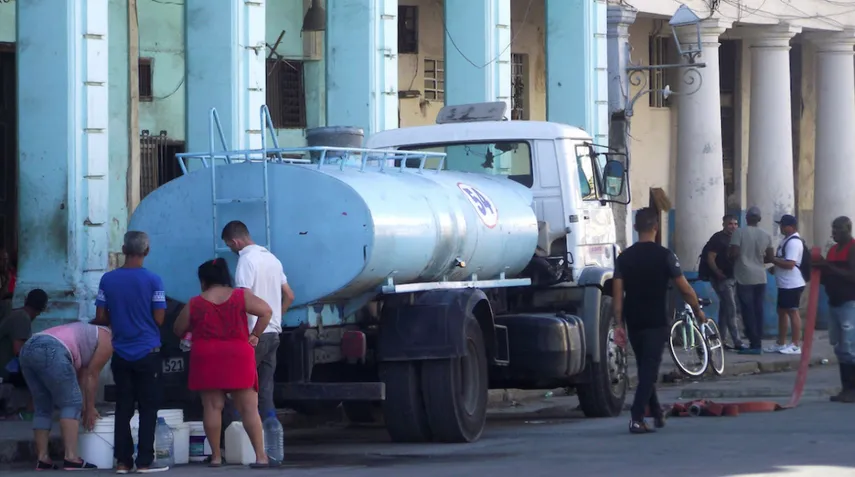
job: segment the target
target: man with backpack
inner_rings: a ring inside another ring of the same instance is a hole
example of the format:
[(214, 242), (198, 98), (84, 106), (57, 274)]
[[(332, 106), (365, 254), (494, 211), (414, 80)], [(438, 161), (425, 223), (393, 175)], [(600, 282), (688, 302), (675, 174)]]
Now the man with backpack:
[(732, 348), (725, 345), (729, 349), (741, 350), (744, 346), (741, 339), (737, 324), (736, 283), (734, 276), (733, 263), (728, 256), (728, 249), (733, 233), (738, 227), (737, 218), (729, 213), (722, 218), (722, 229), (712, 236), (702, 250), (698, 271), (698, 278), (703, 281), (709, 281), (719, 299), (719, 310), (718, 325), (723, 343), (729, 333), (733, 344)]
[[(804, 242), (799, 235), (797, 228), (797, 219), (791, 215), (783, 215), (778, 222), (781, 232), (785, 237), (781, 242), (772, 261), (774, 268), (769, 270), (776, 276), (777, 288), (778, 338), (776, 343), (768, 347), (763, 351), (797, 355), (801, 354), (801, 336), (802, 326), (799, 310), (801, 297), (810, 276), (810, 255)], [(787, 345), (787, 337), (788, 325), (792, 328), (792, 342)], [(808, 260), (803, 259), (808, 256)]]

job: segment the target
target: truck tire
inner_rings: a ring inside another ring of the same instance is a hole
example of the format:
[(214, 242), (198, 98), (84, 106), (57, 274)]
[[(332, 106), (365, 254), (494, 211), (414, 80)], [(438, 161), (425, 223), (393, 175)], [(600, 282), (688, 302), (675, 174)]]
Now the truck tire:
[(422, 365), (422, 385), (429, 424), (435, 440), (440, 442), (457, 443), (472, 442), (479, 439), (485, 427), (488, 396), (488, 368), (483, 334), (478, 322), (472, 314), (468, 312), (464, 325), (467, 355), (460, 358), (424, 361)]
[(385, 399), (383, 403), (383, 415), (388, 432), (393, 442), (407, 442), (411, 443), (428, 442), (432, 438), (423, 401), (420, 378), (420, 363), (408, 361), (388, 362), (381, 363), (379, 368), (381, 380), (385, 383)]
[(616, 348), (610, 335), (613, 328), (614, 321), (611, 313), (612, 297), (603, 296), (601, 300), (599, 331), (598, 335), (600, 354), (600, 363), (594, 363), (592, 359), (587, 364), (589, 381), (576, 387), (581, 409), (586, 417), (612, 417), (617, 416), (622, 412), (626, 396), (628, 379), (626, 372), (626, 361), (625, 352)]

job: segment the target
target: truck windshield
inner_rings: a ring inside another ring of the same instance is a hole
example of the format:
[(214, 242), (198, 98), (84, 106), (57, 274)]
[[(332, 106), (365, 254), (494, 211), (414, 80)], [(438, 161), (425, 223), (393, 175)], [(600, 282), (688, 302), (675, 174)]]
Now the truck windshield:
[[(445, 153), (447, 155), (443, 166), (444, 170), (479, 173), (493, 175), (502, 175), (529, 188), (533, 187), (532, 161), (530, 145), (524, 141), (508, 141), (506, 142), (478, 142), (412, 145), (399, 148), (403, 150)], [(439, 159), (432, 158), (425, 161), (425, 169), (436, 169), (439, 165)], [(412, 168), (418, 168), (420, 164), (420, 159), (408, 159), (405, 167)]]

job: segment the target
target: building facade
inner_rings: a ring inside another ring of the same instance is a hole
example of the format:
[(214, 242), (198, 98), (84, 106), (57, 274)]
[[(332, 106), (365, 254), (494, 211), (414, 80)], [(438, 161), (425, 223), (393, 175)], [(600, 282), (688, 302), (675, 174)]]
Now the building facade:
[[(259, 106), (268, 104), (280, 146), (302, 146), (307, 129), (327, 125), (362, 127), (367, 135), (385, 129), (432, 123), (442, 105), (505, 100), (512, 119), (551, 120), (582, 127), (603, 144), (609, 141), (607, 18), (606, 0), (255, 0), (56, 0), (49, 2), (0, 1), (0, 214), (0, 245), (11, 252), (18, 266), (17, 301), (36, 286), (48, 291), (52, 303), (39, 325), (92, 317), (94, 297), (101, 275), (121, 262), (121, 241), (133, 209), (149, 191), (181, 174), (173, 155), (190, 150), (208, 150), (208, 111), (216, 107), (224, 127), (227, 145), (234, 149), (260, 146)], [(302, 31), (304, 16), (311, 6), (326, 8), (326, 31)], [(181, 240), (181, 224), (175, 224), (175, 240)]]
[[(628, 84), (628, 98), (649, 87), (655, 90), (636, 101), (631, 129), (633, 210), (652, 205), (659, 207), (663, 215), (662, 242), (676, 251), (685, 269), (695, 272), (701, 249), (710, 236), (721, 228), (721, 218), (727, 211), (741, 217), (750, 206), (758, 206), (765, 214), (760, 225), (777, 239), (781, 236), (773, 221), (786, 213), (798, 215), (801, 232), (807, 243), (827, 249), (830, 244), (830, 225), (835, 216), (855, 214), (855, 191), (842, 173), (855, 163), (855, 82), (853, 54), (855, 43), (855, 10), (844, 2), (809, 0), (790, 2), (685, 0), (703, 21), (700, 30), (703, 52), (698, 61), (707, 64), (693, 74), (685, 69), (652, 70), (641, 85)], [(667, 21), (677, 5), (673, 0), (626, 0), (609, 5), (609, 36), (621, 36), (629, 43), (635, 64), (660, 66), (682, 62)], [(766, 305), (766, 332), (776, 332), (775, 281), (770, 277)], [(665, 84), (676, 92), (695, 91), (687, 95), (662, 95)], [(820, 300), (820, 322), (824, 315), (825, 300)]]

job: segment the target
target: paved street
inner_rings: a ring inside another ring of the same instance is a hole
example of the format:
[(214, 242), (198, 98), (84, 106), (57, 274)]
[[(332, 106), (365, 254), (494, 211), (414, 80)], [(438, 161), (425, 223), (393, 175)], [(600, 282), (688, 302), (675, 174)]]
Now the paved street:
[[(177, 468), (165, 475), (184, 476), (249, 474), (303, 476), (381, 477), (385, 476), (432, 477), (438, 475), (445, 477), (480, 475), (526, 477), (565, 475), (602, 476), (632, 475), (639, 477), (682, 474), (697, 477), (813, 476), (822, 474), (828, 477), (855, 475), (855, 454), (851, 453), (853, 405), (829, 403), (826, 396), (836, 387), (836, 366), (824, 366), (811, 369), (803, 404), (795, 410), (724, 417), (672, 418), (665, 429), (653, 435), (637, 436), (626, 433), (626, 415), (615, 419), (585, 420), (578, 415), (574, 397), (556, 397), (491, 411), (491, 424), (480, 442), (469, 445), (391, 445), (382, 429), (353, 429), (331, 428), (290, 432), (286, 438), (287, 469), (251, 472), (237, 466), (216, 470), (196, 466)], [(675, 403), (684, 392), (698, 397), (710, 392), (725, 396), (716, 401), (727, 402), (727, 392), (759, 390), (767, 396), (788, 396), (796, 375), (790, 372), (766, 375), (688, 383), (663, 389), (662, 402)], [(3, 473), (10, 477), (29, 474), (29, 469)], [(780, 397), (768, 398), (783, 403), (788, 399)], [(746, 395), (737, 400), (754, 400)]]

